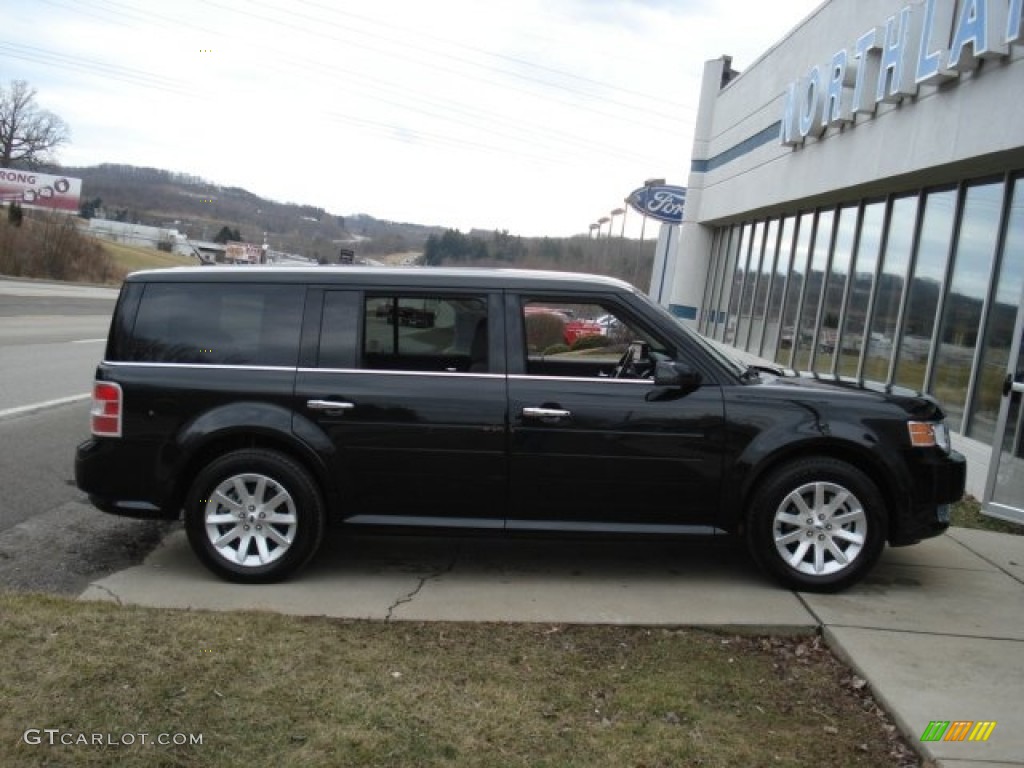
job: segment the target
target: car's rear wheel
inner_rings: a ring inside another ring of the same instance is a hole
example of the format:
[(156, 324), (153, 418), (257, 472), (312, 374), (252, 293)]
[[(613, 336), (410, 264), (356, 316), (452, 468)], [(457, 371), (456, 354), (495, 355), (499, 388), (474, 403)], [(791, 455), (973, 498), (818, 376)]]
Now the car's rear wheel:
[(189, 541), (198, 558), (213, 572), (227, 580), (245, 583), (264, 583), (282, 580), (304, 565), (315, 553), (323, 537), (325, 522), (323, 503), (314, 480), (306, 469), (285, 455), (270, 450), (248, 449), (225, 454), (213, 461), (198, 474), (187, 496), (185, 506), (185, 525)]
[(786, 586), (801, 591), (835, 592), (844, 589), (864, 577), (878, 559), (884, 546), (887, 517), (885, 505), (878, 488), (864, 472), (845, 462), (829, 458), (809, 458), (790, 463), (774, 471), (756, 490), (749, 508), (747, 540), (752, 554), (763, 568)]

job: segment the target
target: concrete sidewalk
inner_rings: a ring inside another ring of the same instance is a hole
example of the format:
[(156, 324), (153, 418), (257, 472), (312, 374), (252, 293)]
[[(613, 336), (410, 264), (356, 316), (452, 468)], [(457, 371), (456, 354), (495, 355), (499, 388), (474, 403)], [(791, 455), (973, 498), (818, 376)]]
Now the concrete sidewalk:
[[(386, 620), (414, 620), (681, 625), (758, 632), (811, 633), (821, 628), (830, 646), (865, 679), (908, 738), (947, 767), (1024, 765), (1024, 537), (955, 528), (947, 535), (907, 549), (888, 549), (870, 579), (841, 595), (795, 594), (772, 585), (749, 563), (744, 553), (728, 543), (654, 542), (456, 538), (359, 537), (331, 539), (311, 566), (290, 583), (252, 587), (226, 584), (198, 565), (180, 531), (171, 535), (144, 563), (93, 583), (80, 598), (164, 607), (212, 610), (263, 610), (291, 614)], [(997, 721), (988, 742), (918, 742), (931, 721)]]

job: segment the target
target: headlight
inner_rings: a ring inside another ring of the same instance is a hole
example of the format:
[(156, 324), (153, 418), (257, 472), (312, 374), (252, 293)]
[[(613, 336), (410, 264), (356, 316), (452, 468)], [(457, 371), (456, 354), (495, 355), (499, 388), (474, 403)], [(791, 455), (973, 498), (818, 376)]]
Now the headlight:
[(909, 437), (912, 447), (939, 447), (944, 453), (949, 453), (951, 448), (948, 428), (944, 422), (929, 422), (909, 421), (908, 426)]

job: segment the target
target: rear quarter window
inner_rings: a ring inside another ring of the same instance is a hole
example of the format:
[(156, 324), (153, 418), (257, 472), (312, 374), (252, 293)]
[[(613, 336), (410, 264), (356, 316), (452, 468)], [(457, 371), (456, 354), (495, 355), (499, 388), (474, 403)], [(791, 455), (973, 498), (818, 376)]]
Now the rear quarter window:
[(145, 286), (132, 332), (121, 337), (113, 352), (115, 360), (136, 362), (280, 366), (294, 367), (297, 363), (305, 287), (292, 285), (214, 283), (150, 283)]

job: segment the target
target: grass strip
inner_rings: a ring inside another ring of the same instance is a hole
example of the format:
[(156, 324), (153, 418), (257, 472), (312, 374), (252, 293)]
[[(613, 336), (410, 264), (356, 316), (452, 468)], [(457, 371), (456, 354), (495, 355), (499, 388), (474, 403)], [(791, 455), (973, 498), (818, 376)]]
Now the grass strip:
[[(833, 657), (817, 637), (747, 637), (685, 629), (591, 626), (367, 622), (248, 613), (212, 613), (128, 607), (33, 594), (0, 592), (0, 640), (8, 666), (0, 681), (0, 764), (23, 766), (244, 766), (552, 766), (845, 766), (918, 765), (918, 761), (861, 681)], [(157, 734), (201, 734), (203, 744), (157, 745)], [(60, 744), (61, 739), (82, 741), (100, 733), (104, 744)], [(27, 729), (38, 729), (41, 745), (24, 742)], [(47, 743), (45, 729), (59, 729), (54, 746)]]

